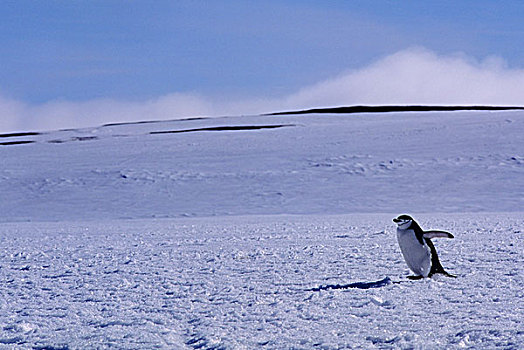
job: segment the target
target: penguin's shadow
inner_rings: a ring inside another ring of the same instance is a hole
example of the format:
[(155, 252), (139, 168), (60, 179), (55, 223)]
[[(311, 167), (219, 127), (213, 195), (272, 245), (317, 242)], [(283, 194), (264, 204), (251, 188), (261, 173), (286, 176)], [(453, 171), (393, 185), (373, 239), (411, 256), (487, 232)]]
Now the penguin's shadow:
[[(401, 284), (399, 283), (425, 279), (421, 276), (406, 276), (407, 280), (403, 281), (394, 281), (387, 277), (383, 279), (377, 281), (367, 282), (355, 282), (348, 284), (334, 284), (322, 285), (318, 287), (307, 289), (307, 291), (317, 291), (332, 290), (355, 289), (364, 289), (381, 288), (391, 284)], [(441, 274), (446, 277), (457, 278), (457, 275), (445, 274)]]
[(385, 277), (384, 279), (376, 281), (368, 282), (356, 282), (348, 284), (333, 284), (323, 285), (313, 288), (307, 290), (309, 291), (335, 290), (340, 289), (363, 289), (380, 288), (396, 282), (393, 282), (389, 277)]

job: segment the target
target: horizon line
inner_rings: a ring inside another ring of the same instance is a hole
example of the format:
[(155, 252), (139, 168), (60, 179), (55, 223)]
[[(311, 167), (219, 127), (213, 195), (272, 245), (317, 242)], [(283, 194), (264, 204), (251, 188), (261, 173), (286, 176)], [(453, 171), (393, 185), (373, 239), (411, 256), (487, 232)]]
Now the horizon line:
[(366, 105), (355, 105), (353, 106), (330, 107), (322, 108), (313, 108), (309, 109), (285, 111), (281, 112), (274, 112), (260, 115), (265, 116), (294, 115), (297, 114), (345, 114), (368, 113), (381, 113), (404, 112), (421, 112), (444, 111), (492, 111), (515, 110), (524, 110), (524, 106), (501, 106), (479, 105), (463, 106), (465, 105), (378, 105), (374, 106)]

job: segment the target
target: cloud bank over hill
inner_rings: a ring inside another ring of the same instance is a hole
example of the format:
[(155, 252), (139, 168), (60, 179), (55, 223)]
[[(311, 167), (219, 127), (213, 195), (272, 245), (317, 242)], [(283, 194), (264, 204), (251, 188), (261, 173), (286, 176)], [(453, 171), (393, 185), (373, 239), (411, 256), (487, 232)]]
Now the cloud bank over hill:
[(290, 105), (305, 106), (329, 106), (351, 104), (450, 104), (524, 105), (524, 69), (512, 69), (507, 67), (502, 59), (497, 57), (489, 57), (480, 62), (462, 54), (441, 56), (423, 49), (409, 49), (386, 57), (364, 68), (346, 73), (334, 78), (303, 89), (286, 100)]
[(343, 73), (338, 76), (301, 89), (291, 95), (280, 98), (257, 98), (245, 99), (204, 96), (194, 93), (174, 93), (143, 101), (130, 101), (103, 99), (80, 102), (58, 100), (35, 105), (0, 96), (0, 131), (44, 130), (85, 127), (117, 122), (174, 119), (198, 116), (209, 116), (255, 114), (284, 110), (364, 104), (374, 105), (393, 104), (413, 104), (508, 105), (524, 105), (524, 69), (508, 67), (503, 59), (495, 56), (479, 61), (464, 54), (438, 55), (421, 47), (401, 51), (378, 60), (370, 65)]

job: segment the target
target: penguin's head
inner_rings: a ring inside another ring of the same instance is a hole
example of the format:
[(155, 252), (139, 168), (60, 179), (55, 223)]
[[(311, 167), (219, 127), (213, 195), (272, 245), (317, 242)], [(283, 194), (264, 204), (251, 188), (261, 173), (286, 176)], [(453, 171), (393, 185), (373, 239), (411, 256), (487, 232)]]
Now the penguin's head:
[(402, 229), (406, 229), (410, 227), (413, 221), (414, 221), (412, 217), (408, 215), (401, 215), (396, 218), (393, 219), (393, 221), (397, 224), (398, 228)]

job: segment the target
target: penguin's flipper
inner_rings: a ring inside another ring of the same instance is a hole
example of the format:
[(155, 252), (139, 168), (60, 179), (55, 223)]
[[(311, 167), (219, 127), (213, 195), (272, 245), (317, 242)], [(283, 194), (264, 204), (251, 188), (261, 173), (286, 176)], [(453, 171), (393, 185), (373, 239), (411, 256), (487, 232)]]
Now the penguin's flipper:
[(428, 239), (437, 238), (454, 238), (454, 237), (451, 233), (444, 231), (436, 230), (433, 230), (429, 231), (424, 231), (423, 234), (424, 238), (430, 238)]

